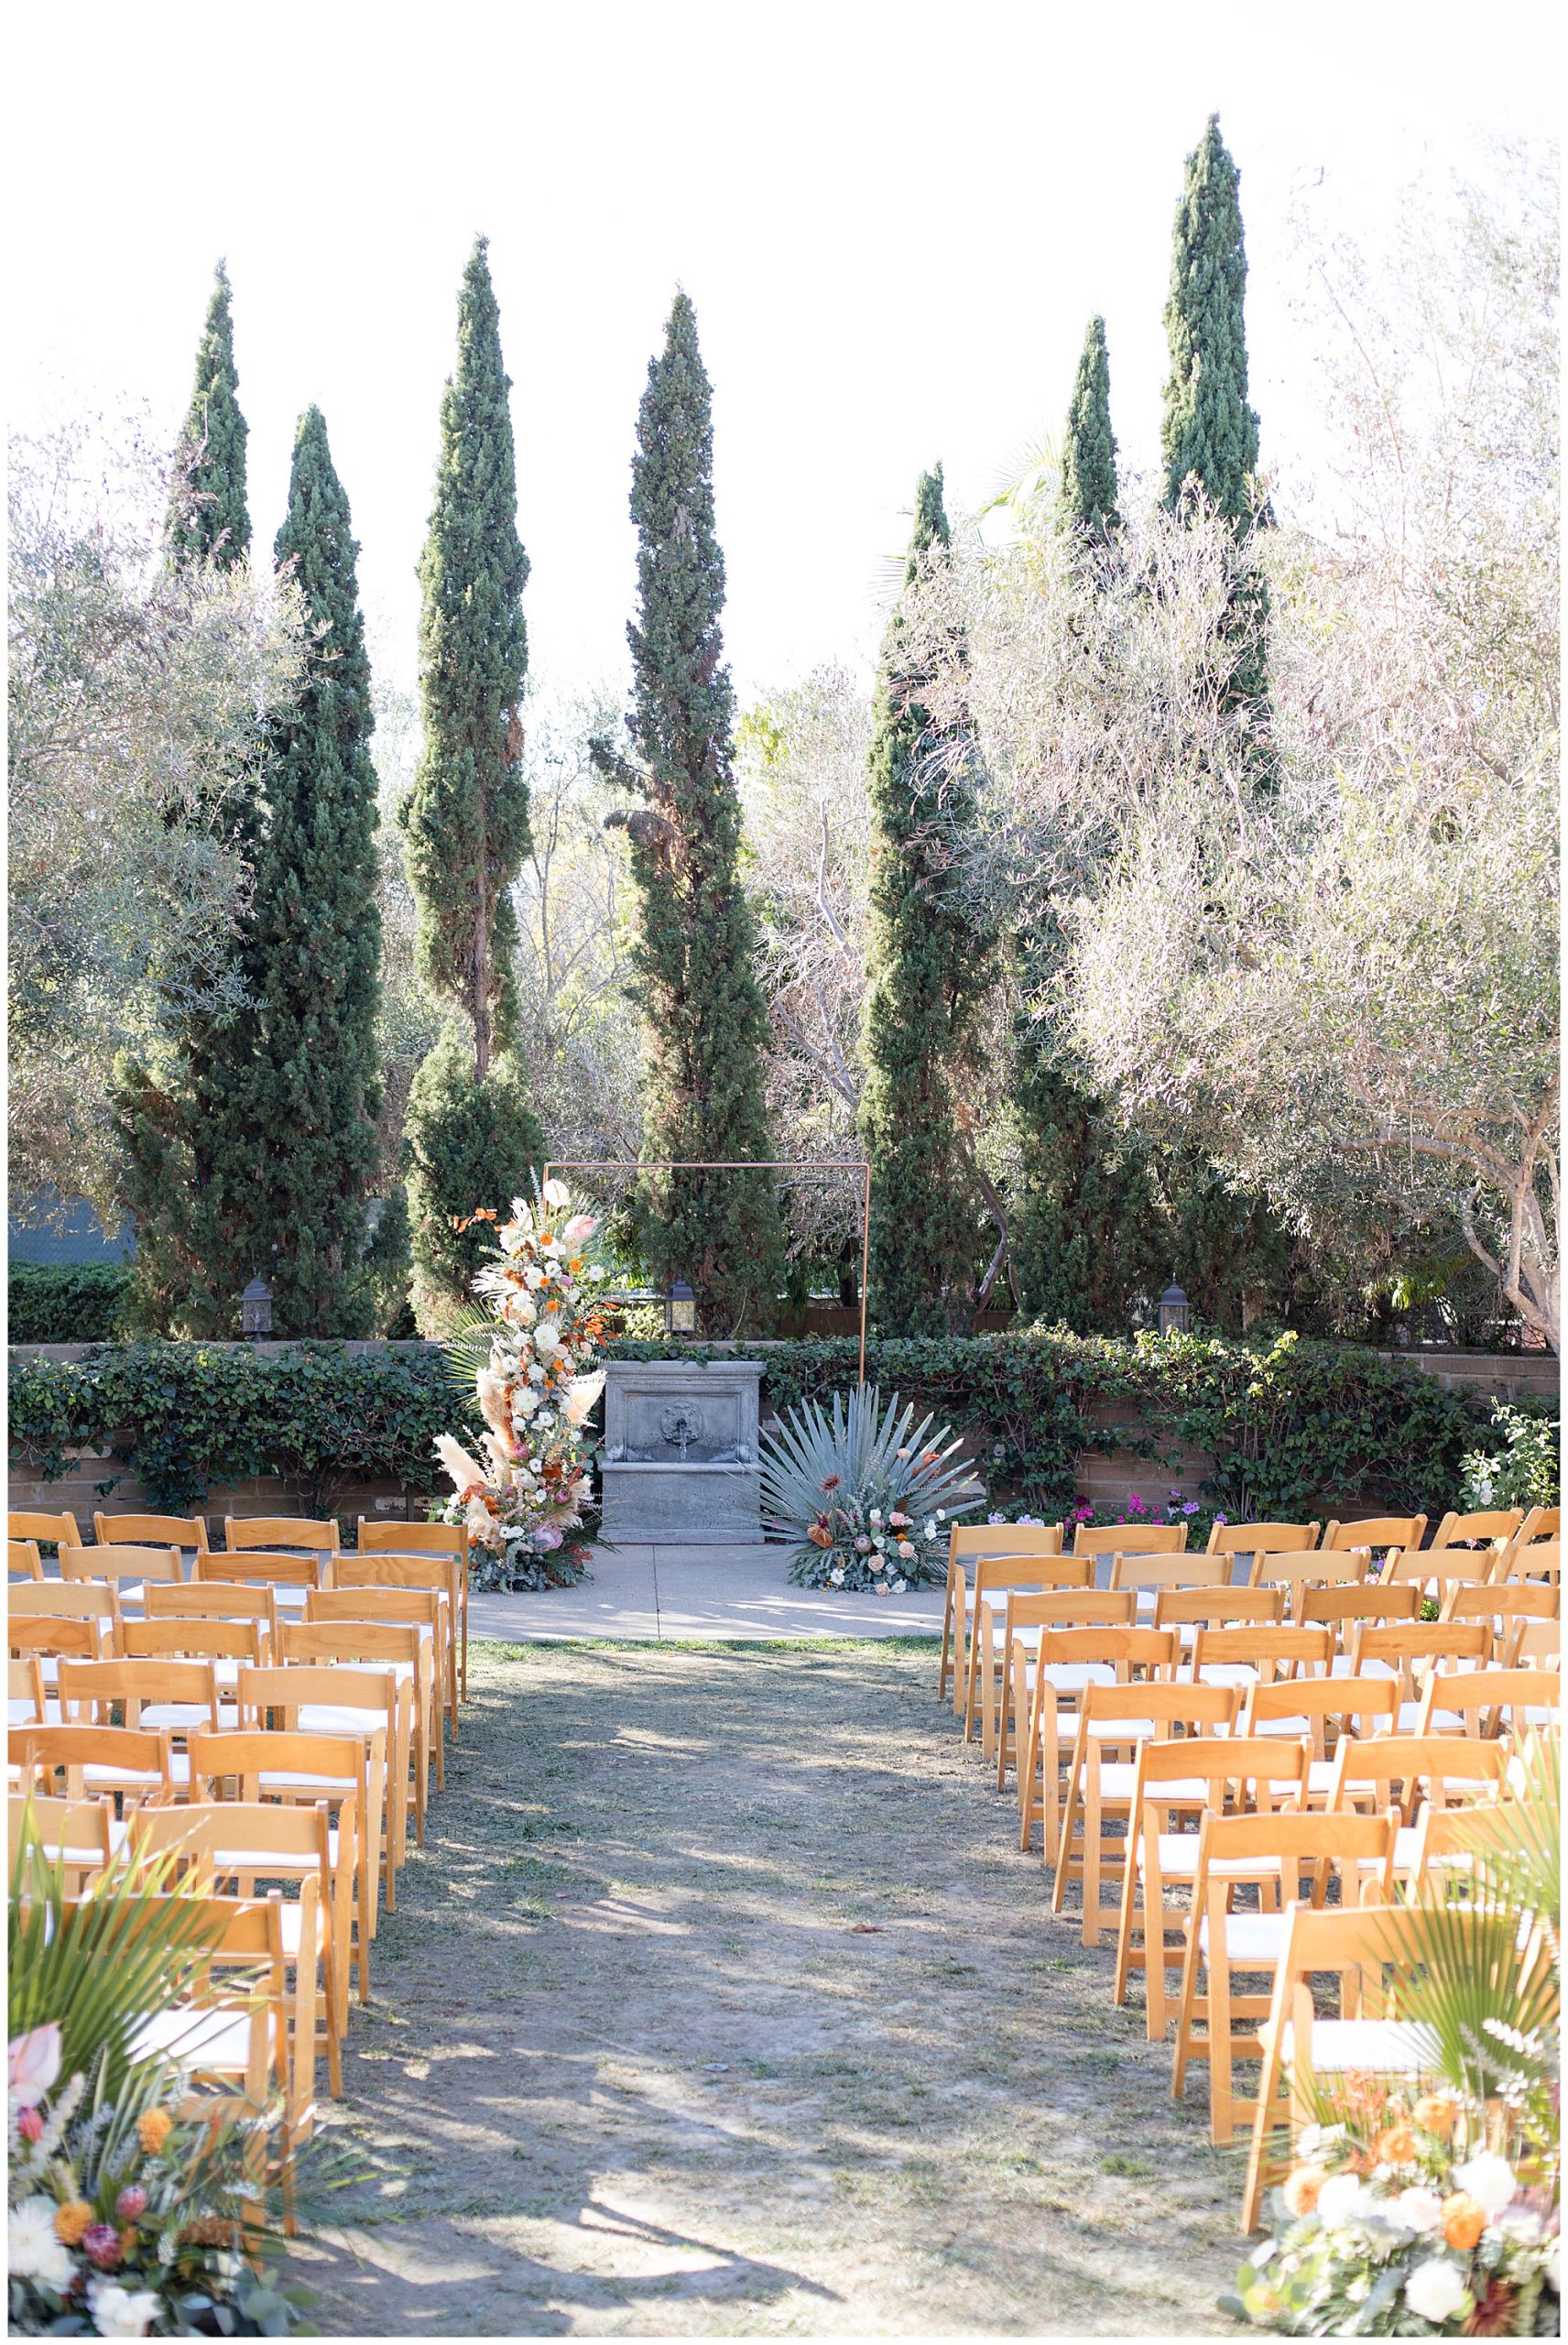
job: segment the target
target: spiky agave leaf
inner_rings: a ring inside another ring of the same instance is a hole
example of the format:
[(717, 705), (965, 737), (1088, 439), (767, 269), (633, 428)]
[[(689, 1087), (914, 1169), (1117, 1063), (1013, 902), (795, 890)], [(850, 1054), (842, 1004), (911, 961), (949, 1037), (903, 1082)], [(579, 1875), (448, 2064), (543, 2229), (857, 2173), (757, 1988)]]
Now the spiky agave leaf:
[[(876, 1490), (893, 1508), (931, 1514), (940, 1505), (949, 1515), (967, 1511), (981, 1501), (985, 1491), (964, 1465), (948, 1465), (962, 1445), (945, 1428), (931, 1440), (932, 1416), (929, 1412), (916, 1427), (913, 1408), (895, 1394), (884, 1408), (877, 1387), (858, 1387), (847, 1396), (833, 1393), (829, 1412), (816, 1400), (804, 1400), (764, 1436), (761, 1450), (761, 1489), (764, 1516), (771, 1527), (801, 1537), (831, 1500)], [(836, 1478), (831, 1492), (822, 1486)]]

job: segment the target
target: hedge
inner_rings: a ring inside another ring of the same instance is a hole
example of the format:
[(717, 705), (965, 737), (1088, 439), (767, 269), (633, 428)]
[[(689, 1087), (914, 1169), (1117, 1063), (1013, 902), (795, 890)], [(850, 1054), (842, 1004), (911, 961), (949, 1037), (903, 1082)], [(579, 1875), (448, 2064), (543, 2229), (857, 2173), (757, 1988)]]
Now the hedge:
[(50, 1264), (11, 1262), (8, 1266), (8, 1336), (12, 1344), (98, 1343), (111, 1341), (118, 1332), (120, 1309), (129, 1293), (133, 1272), (130, 1264), (115, 1262)]
[[(1284, 1337), (1256, 1345), (1217, 1336), (1083, 1338), (1061, 1333), (876, 1341), (868, 1348), (867, 1375), (976, 1439), (991, 1491), (1050, 1516), (1072, 1504), (1079, 1453), (1122, 1448), (1173, 1467), (1185, 1450), (1214, 1460), (1203, 1495), (1231, 1518), (1292, 1519), (1349, 1504), (1438, 1514), (1455, 1500), (1462, 1456), (1490, 1423), (1490, 1404), (1359, 1350)], [(67, 1470), (66, 1448), (119, 1440), (118, 1471), (137, 1474), (155, 1506), (180, 1511), (205, 1500), (211, 1483), (275, 1474), (294, 1485), (308, 1512), (328, 1512), (334, 1489), (353, 1480), (392, 1479), (419, 1493), (433, 1486), (432, 1439), (464, 1419), (438, 1348), (353, 1352), (321, 1343), (267, 1356), (234, 1347), (152, 1342), (98, 1347), (78, 1362), (12, 1361), (10, 1381), (12, 1456), (52, 1480)], [(853, 1338), (794, 1339), (763, 1348), (765, 1399), (775, 1409), (854, 1385), (858, 1350)], [(667, 1344), (622, 1342), (611, 1356), (644, 1359), (670, 1356)], [(1120, 1423), (1095, 1423), (1095, 1412), (1109, 1403)], [(694, 1358), (725, 1356), (692, 1346)]]

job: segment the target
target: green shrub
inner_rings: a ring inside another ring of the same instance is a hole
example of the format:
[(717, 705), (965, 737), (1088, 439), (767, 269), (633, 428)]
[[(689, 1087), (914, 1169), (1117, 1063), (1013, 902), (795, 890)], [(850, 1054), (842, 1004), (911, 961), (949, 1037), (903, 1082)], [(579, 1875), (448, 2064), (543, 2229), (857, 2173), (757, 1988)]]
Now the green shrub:
[[(1203, 1499), (1228, 1519), (1295, 1519), (1349, 1505), (1439, 1514), (1456, 1500), (1464, 1458), (1485, 1434), (1491, 1406), (1366, 1351), (1283, 1337), (1256, 1346), (1217, 1336), (1094, 1338), (1058, 1333), (874, 1340), (867, 1349), (867, 1379), (972, 1438), (993, 1501), (1058, 1518), (1073, 1507), (1079, 1453), (1125, 1450), (1174, 1471), (1186, 1450), (1213, 1459)], [(119, 1467), (139, 1475), (152, 1505), (182, 1512), (205, 1498), (210, 1482), (274, 1473), (293, 1485), (307, 1513), (329, 1512), (333, 1491), (349, 1481), (391, 1479), (420, 1494), (441, 1486), (431, 1447), (437, 1433), (465, 1431), (464, 1406), (449, 1383), (440, 1348), (354, 1352), (322, 1342), (260, 1355), (237, 1347), (162, 1342), (99, 1347), (77, 1362), (13, 1361), (10, 1379), (12, 1455), (51, 1479), (64, 1473), (66, 1447), (117, 1441)], [(776, 1412), (855, 1386), (857, 1347), (853, 1338), (821, 1337), (764, 1347), (763, 1399)], [(605, 1347), (608, 1358), (648, 1359), (671, 1356), (667, 1342), (622, 1342)], [(1521, 1413), (1531, 1425), (1548, 1419), (1545, 1405)], [(692, 1346), (681, 1355), (701, 1359), (724, 1356)], [(1115, 1421), (1095, 1422), (1107, 1403)]]
[(15, 1344), (95, 1343), (108, 1341), (123, 1332), (122, 1309), (129, 1294), (134, 1274), (132, 1264), (114, 1262), (45, 1264), (12, 1262), (8, 1265), (8, 1339)]

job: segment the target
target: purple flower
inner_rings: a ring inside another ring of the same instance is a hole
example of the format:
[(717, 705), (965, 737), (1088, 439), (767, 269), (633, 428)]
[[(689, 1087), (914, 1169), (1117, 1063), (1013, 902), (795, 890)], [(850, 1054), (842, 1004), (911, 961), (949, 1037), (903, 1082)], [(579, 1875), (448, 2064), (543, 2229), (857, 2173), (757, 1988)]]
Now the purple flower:
[(1188, 1516), (1192, 1516), (1199, 1511), (1199, 1504), (1195, 1501), (1187, 1501), (1182, 1504), (1181, 1511)]
[(1227, 1523), (1227, 1519), (1225, 1515), (1216, 1513), (1213, 1520), (1216, 1526), (1225, 1527)]
[(993, 1511), (986, 1516), (987, 1526), (994, 1526), (1005, 1523), (1006, 1519), (1004, 1514), (998, 1511)]
[(114, 2269), (121, 2260), (119, 2233), (114, 2225), (99, 2222), (89, 2226), (82, 2236), (82, 2247), (96, 2268), (105, 2271)]

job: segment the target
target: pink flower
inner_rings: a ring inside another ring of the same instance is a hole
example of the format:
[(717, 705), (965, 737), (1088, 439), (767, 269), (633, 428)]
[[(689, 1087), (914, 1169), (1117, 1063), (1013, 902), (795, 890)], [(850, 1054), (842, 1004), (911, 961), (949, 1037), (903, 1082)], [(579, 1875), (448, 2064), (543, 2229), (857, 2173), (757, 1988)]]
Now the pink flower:
[(145, 2211), (148, 2201), (147, 2191), (139, 2186), (131, 2186), (120, 2191), (115, 2202), (115, 2212), (123, 2223), (133, 2223), (137, 2221)]
[(569, 1247), (576, 1248), (585, 1241), (593, 1233), (596, 1225), (594, 1216), (587, 1214), (580, 1214), (572, 1217), (564, 1226), (560, 1234), (561, 1241)]
[(61, 2058), (61, 2035), (58, 2025), (50, 2022), (10, 2040), (8, 2046), (8, 2092), (13, 2100), (25, 2107), (33, 2107), (49, 2091), (59, 2077)]
[(37, 2143), (41, 2137), (44, 2128), (44, 2121), (36, 2107), (28, 2106), (20, 2110), (17, 2116), (17, 2130), (20, 2139), (30, 2143)]
[(106, 2223), (93, 2223), (82, 2233), (82, 2245), (90, 2261), (101, 2271), (113, 2270), (121, 2261), (121, 2250), (118, 2231), (114, 2225)]

